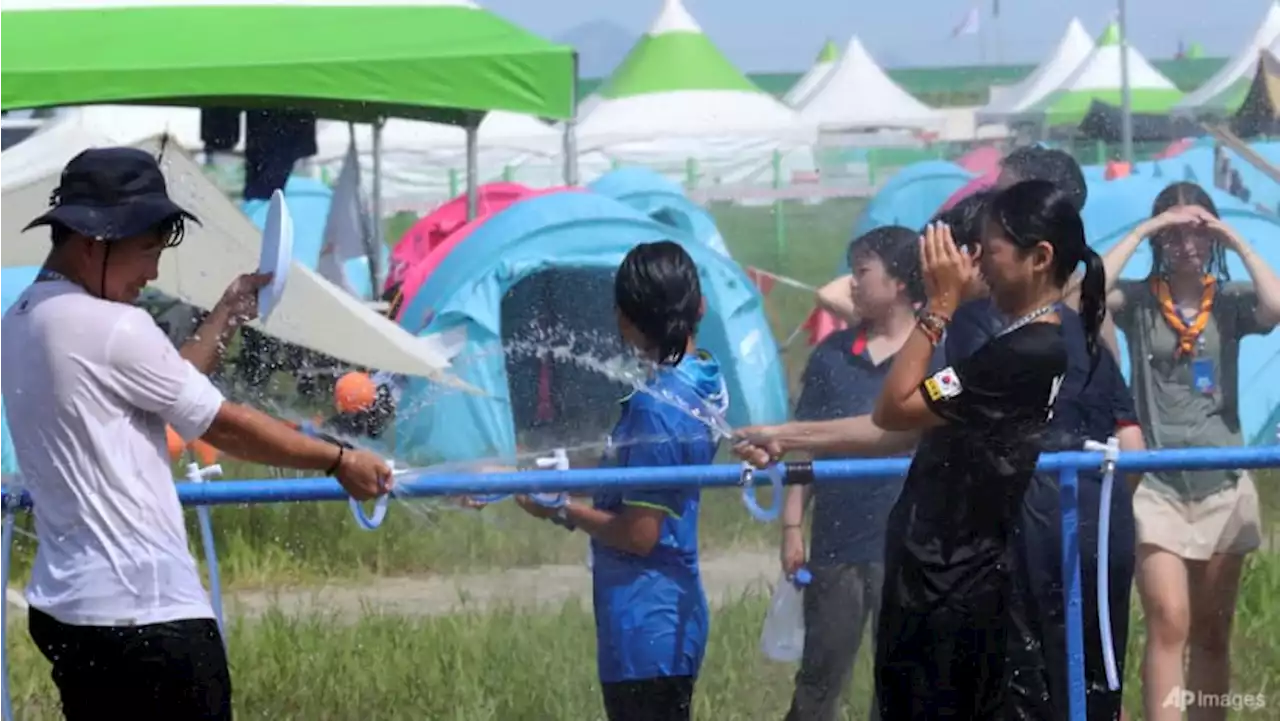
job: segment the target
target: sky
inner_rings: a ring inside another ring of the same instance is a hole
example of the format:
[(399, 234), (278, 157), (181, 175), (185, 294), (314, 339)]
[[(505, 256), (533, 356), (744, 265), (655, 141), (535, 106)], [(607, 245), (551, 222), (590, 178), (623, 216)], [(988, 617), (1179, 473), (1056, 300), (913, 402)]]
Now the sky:
[[(992, 0), (980, 0), (982, 33), (952, 39), (951, 34), (973, 5), (973, 0), (716, 0), (685, 0), (686, 7), (730, 60), (746, 72), (797, 71), (805, 69), (828, 36), (843, 45), (855, 32), (878, 60), (888, 66), (929, 66), (989, 63), (1035, 63), (1047, 55), (1073, 15), (1079, 17), (1089, 32), (1097, 35), (1116, 12), (1117, 0), (999, 0), (1000, 17), (991, 19)], [(1128, 0), (1129, 41), (1143, 54), (1156, 58), (1173, 57), (1180, 41), (1200, 43), (1211, 56), (1230, 56), (1250, 37), (1273, 0)], [(482, 5), (544, 37), (555, 39), (584, 24), (602, 20), (637, 35), (644, 31), (661, 8), (662, 0), (479, 0)]]

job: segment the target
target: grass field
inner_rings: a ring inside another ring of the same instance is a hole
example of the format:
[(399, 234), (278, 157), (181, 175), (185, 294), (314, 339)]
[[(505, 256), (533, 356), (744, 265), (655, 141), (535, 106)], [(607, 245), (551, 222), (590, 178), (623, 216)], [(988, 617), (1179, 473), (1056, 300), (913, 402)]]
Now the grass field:
[[(594, 669), (593, 627), (589, 609), (573, 602), (557, 610), (478, 612), (414, 618), (367, 613), (355, 622), (324, 616), (287, 617), (279, 613), (235, 624), (229, 637), (239, 719), (434, 719), (468, 721), (602, 718)], [(337, 579), (361, 584), (397, 576), (505, 569), (582, 561), (582, 538), (531, 519), (504, 503), (478, 514), (413, 502), (394, 504), (383, 528), (373, 534), (358, 529), (341, 503), (215, 508), (214, 522), (224, 582), (229, 589), (310, 584)], [(696, 699), (699, 720), (781, 719), (789, 701), (793, 668), (765, 661), (756, 647), (768, 598), (750, 593), (714, 611), (712, 640)], [(772, 270), (816, 286), (830, 279), (839, 265), (861, 202), (835, 201), (818, 206), (786, 204), (787, 246), (780, 250), (770, 209), (717, 206), (711, 208), (735, 257), (741, 264)], [(1280, 555), (1255, 555), (1246, 576), (1235, 633), (1235, 691), (1278, 694), (1270, 708), (1238, 719), (1280, 719), (1280, 572)], [(750, 521), (734, 491), (707, 491), (700, 522), (702, 551), (750, 548), (772, 553), (778, 529)], [(57, 719), (47, 665), (32, 648), (20, 619), (10, 624), (10, 667), (19, 719)], [(813, 305), (808, 294), (778, 285), (765, 301), (779, 343), (803, 321)], [(863, 718), (870, 679), (865, 657), (857, 672), (846, 719)], [(1259, 474), (1265, 519), (1274, 519), (1280, 503), (1280, 475)], [(1130, 646), (1129, 709), (1134, 710), (1141, 623), (1134, 623)], [(783, 352), (790, 378), (795, 379), (807, 356), (807, 344), (800, 342)], [(226, 465), (228, 478), (268, 477), (280, 474), (234, 462)], [(21, 536), (17, 544), (15, 580), (24, 579), (33, 544)]]
[[(319, 615), (300, 619), (277, 614), (234, 628), (229, 641), (238, 718), (250, 719), (502, 721), (588, 720), (602, 718), (594, 667), (594, 637), (590, 610), (572, 602), (557, 611), (535, 613), (503, 612), (418, 619), (370, 614), (351, 626)], [(708, 721), (741, 721), (782, 718), (789, 702), (793, 667), (767, 661), (758, 651), (759, 629), (768, 604), (764, 595), (749, 595), (714, 611), (706, 662), (696, 695), (696, 718)], [(1254, 556), (1246, 573), (1234, 636), (1234, 692), (1267, 694), (1268, 708), (1232, 716), (1245, 721), (1280, 718), (1280, 680), (1280, 618), (1274, 600), (1280, 593), (1280, 557), (1271, 554)], [(55, 699), (44, 662), (17, 627), (11, 652), (15, 706), (23, 720), (56, 719)], [(863, 719), (870, 688), (870, 663), (862, 654), (843, 718)], [(1128, 708), (1138, 711), (1138, 662), (1142, 641), (1141, 625), (1135, 610), (1127, 667)]]

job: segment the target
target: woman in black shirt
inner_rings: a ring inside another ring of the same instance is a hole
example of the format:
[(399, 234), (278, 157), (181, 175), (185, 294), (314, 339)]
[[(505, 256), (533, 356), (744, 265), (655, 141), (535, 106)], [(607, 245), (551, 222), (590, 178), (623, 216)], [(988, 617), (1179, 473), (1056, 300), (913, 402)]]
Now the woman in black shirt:
[[(1045, 181), (1025, 181), (998, 193), (988, 206), (978, 260), (956, 247), (947, 226), (930, 226), (921, 242), (928, 301), (915, 333), (895, 358), (872, 419), (884, 431), (924, 431), (907, 479), (889, 519), (876, 665), (876, 685), (882, 719), (995, 719), (1003, 715), (1007, 685), (1004, 666), (1008, 624), (1010, 534), (1041, 450), (1042, 436), (1068, 364), (1057, 309), (1065, 284), (1079, 263), (1087, 263), (1080, 308), (1089, 352), (1094, 353), (1103, 315), (1103, 274), (1100, 259), (1088, 248), (1079, 214), (1067, 196)], [(929, 376), (929, 360), (979, 266), (996, 307), (1013, 321), (973, 355)]]

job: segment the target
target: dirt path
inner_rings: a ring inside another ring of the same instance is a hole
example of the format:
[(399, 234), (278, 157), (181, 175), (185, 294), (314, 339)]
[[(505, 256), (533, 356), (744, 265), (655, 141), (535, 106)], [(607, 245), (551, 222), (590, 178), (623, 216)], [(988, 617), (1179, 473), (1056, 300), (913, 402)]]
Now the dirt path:
[[(573, 599), (589, 601), (591, 589), (589, 570), (583, 564), (573, 565), (552, 565), (477, 573), (427, 577), (383, 578), (366, 585), (336, 585), (282, 590), (238, 592), (225, 596), (225, 611), (229, 617), (254, 617), (274, 607), (288, 614), (333, 613), (342, 618), (354, 618), (369, 610), (408, 615), (443, 615), (461, 610), (558, 605)], [(777, 557), (772, 552), (731, 552), (702, 559), (702, 572), (707, 595), (713, 604), (735, 599), (747, 592), (765, 590), (778, 574)]]

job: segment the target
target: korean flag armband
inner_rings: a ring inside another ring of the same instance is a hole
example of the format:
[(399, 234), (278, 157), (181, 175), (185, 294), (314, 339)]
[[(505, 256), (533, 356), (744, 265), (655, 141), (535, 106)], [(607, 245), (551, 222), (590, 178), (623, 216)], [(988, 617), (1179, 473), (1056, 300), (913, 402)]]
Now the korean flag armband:
[(964, 391), (958, 375), (953, 368), (949, 366), (937, 372), (925, 379), (923, 385), (925, 392), (930, 400), (934, 402), (953, 399)]

